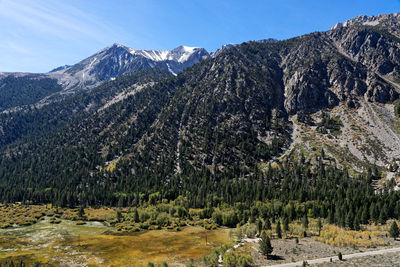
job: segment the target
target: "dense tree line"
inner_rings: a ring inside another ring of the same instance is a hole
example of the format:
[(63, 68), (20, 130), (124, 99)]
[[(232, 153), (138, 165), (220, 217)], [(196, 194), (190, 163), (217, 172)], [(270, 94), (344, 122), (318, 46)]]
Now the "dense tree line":
[(21, 77), (16, 77), (9, 75), (0, 80), (0, 111), (10, 108), (19, 106), (23, 105), (27, 105), (35, 103), (43, 98), (61, 90), (63, 88), (57, 84), (57, 80), (48, 78), (38, 77), (33, 75), (29, 75)]
[[(377, 191), (373, 187), (371, 182), (378, 177), (377, 171), (373, 170), (357, 177), (351, 177), (346, 170), (341, 170), (330, 164), (325, 164), (321, 158), (317, 167), (302, 158), (297, 161), (284, 162), (278, 167), (268, 167), (265, 173), (254, 168), (245, 173), (238, 167), (229, 172), (211, 173), (207, 170), (171, 177), (167, 184), (155, 176), (143, 177), (138, 174), (124, 174), (124, 171), (79, 178), (85, 181), (85, 186), (80, 186), (79, 180), (61, 179), (50, 185), (42, 180), (25, 180), (23, 184), (10, 179), (8, 184), (3, 181), (0, 187), (1, 202), (13, 202), (17, 201), (41, 203), (51, 203), (61, 206), (72, 206), (83, 205), (136, 206), (160, 203), (165, 199), (170, 200), (182, 199), (177, 202), (182, 209), (182, 216), (186, 216), (190, 208), (202, 208), (201, 218), (213, 218), (218, 224), (232, 227), (250, 220), (255, 222), (259, 218), (266, 222), (283, 218), (284, 225), (293, 220), (304, 218), (326, 218), (328, 222), (352, 229), (359, 229), (361, 225), (369, 222), (384, 223), (390, 218), (400, 219), (400, 193), (387, 188)], [(227, 205), (232, 207), (232, 212), (217, 213), (215, 208)]]

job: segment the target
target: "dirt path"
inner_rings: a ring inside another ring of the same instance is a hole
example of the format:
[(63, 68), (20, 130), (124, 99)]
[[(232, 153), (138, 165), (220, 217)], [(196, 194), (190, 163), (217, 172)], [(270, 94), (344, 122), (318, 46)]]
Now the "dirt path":
[[(369, 251), (366, 252), (343, 255), (343, 259), (348, 259), (360, 257), (378, 255), (393, 252), (400, 252), (400, 247), (396, 247), (396, 248), (385, 249), (381, 250)], [(336, 261), (338, 260), (338, 256), (333, 256), (331, 257), (326, 257), (317, 259), (307, 260), (307, 263), (311, 265), (312, 264), (317, 264), (321, 263), (328, 262), (332, 259), (332, 261)], [(299, 261), (297, 262), (289, 263), (273, 265), (268, 265), (266, 266), (281, 267), (289, 267), (302, 266), (303, 262), (304, 261)]]

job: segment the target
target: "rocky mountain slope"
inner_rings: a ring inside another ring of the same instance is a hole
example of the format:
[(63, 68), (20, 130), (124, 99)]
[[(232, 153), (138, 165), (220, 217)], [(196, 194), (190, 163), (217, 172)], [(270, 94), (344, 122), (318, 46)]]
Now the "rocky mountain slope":
[[(332, 156), (342, 162), (347, 162), (347, 166), (361, 166), (365, 163), (376, 164), (380, 166), (387, 166), (398, 163), (400, 159), (399, 149), (398, 104), (399, 84), (399, 38), (397, 33), (399, 28), (399, 13), (372, 17), (361, 16), (348, 21), (341, 27), (336, 26), (325, 34), (336, 50), (349, 63), (359, 67), (347, 70), (344, 66), (335, 68), (334, 72), (341, 75), (338, 82), (332, 83), (334, 91), (340, 101), (330, 110), (331, 116), (339, 119), (343, 124), (342, 131), (335, 136), (322, 135), (316, 131), (316, 127), (300, 123), (303, 134), (298, 134), (303, 142), (296, 142), (303, 146), (312, 144), (323, 147), (332, 152)], [(321, 120), (321, 112), (312, 115), (316, 121)], [(359, 79), (348, 79), (354, 74), (358, 75)], [(313, 133), (311, 138), (306, 133)], [(343, 71), (347, 72), (344, 76)]]
[[(36, 118), (42, 118), (40, 111), (32, 117), (10, 115), (2, 117), (1, 140), (8, 140), (1, 145), (0, 177), (5, 184), (1, 188), (5, 190), (11, 181), (22, 188), (27, 181), (39, 191), (49, 187), (73, 191), (78, 189), (84, 195), (93, 199), (106, 187), (117, 194), (162, 192), (172, 199), (182, 193), (204, 187), (217, 188), (219, 183), (239, 179), (258, 179), (260, 172), (270, 169), (268, 164), (287, 158), (311, 158), (318, 153), (322, 160), (334, 162), (337, 166), (350, 168), (352, 172), (361, 172), (376, 164), (386, 171), (387, 177), (395, 177), (400, 158), (399, 107), (399, 66), (400, 41), (396, 14), (380, 16), (377, 24), (349, 23), (325, 32), (318, 32), (282, 41), (248, 42), (225, 49), (213, 57), (184, 70), (177, 75), (156, 76), (156, 82), (149, 80), (145, 83), (127, 80), (120, 88), (106, 98), (83, 103), (77, 98), (66, 98), (53, 106), (60, 107), (73, 100), (82, 108), (72, 110), (80, 115), (29, 139), (30, 129), (18, 135), (19, 124), (40, 128)], [(141, 68), (155, 64), (174, 73), (172, 59), (182, 68), (190, 49), (196, 61), (204, 57), (202, 50), (180, 48), (173, 52), (137, 52), (118, 45), (110, 47), (112, 57), (98, 60), (104, 51), (74, 66), (58, 71), (79, 77), (95, 77), (97, 73), (110, 78), (135, 66)], [(106, 70), (102, 66), (116, 58), (121, 59), (115, 68)], [(107, 87), (120, 82), (121, 77), (102, 86), (101, 92), (107, 92)]]
[[(3, 111), (0, 115), (0, 148), (9, 144), (35, 139), (41, 136), (48, 136), (55, 131), (90, 115), (98, 110), (104, 109), (110, 105), (118, 103), (140, 91), (143, 87), (154, 84), (172, 75), (166, 70), (154, 68), (121, 76), (114, 80), (105, 83), (89, 91), (82, 91), (68, 96), (62, 99), (54, 100), (47, 104), (40, 107), (34, 105), (24, 109), (16, 109), (12, 112), (8, 111)], [(34, 82), (31, 86), (37, 85)], [(38, 79), (37, 83), (42, 80)], [(44, 85), (40, 82), (39, 85)]]

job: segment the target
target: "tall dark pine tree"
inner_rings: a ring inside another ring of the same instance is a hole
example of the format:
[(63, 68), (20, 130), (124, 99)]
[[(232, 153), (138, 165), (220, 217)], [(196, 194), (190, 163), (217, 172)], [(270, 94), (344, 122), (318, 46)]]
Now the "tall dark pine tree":
[(134, 214), (134, 222), (138, 223), (140, 221), (139, 216), (137, 209), (135, 209)]
[(287, 216), (286, 215), (283, 219), (283, 230), (285, 233), (289, 231), (289, 220)]
[(397, 224), (395, 221), (393, 221), (389, 231), (389, 235), (395, 239), (399, 236), (400, 232)]
[(269, 257), (273, 250), (269, 236), (264, 232), (263, 232), (261, 236), (261, 238), (259, 242), (260, 250), (261, 254), (265, 256)]
[(78, 214), (79, 218), (82, 218), (84, 215), (85, 214), (84, 209), (82, 206), (80, 206)]
[(322, 223), (321, 218), (318, 218), (317, 225), (318, 231), (318, 235), (320, 235), (322, 228)]
[(277, 221), (276, 229), (276, 233), (278, 237), (278, 238), (282, 238), (282, 232), (280, 220)]
[(308, 225), (309, 223), (308, 219), (306, 215), (305, 214), (302, 220), (302, 222), (304, 230), (307, 230), (308, 229)]

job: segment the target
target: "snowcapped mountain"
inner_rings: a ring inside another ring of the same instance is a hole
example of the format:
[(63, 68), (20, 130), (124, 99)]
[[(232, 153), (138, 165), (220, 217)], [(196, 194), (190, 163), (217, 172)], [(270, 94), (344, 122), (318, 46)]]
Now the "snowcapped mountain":
[(157, 67), (169, 70), (174, 75), (195, 64), (202, 60), (210, 57), (210, 53), (203, 48), (196, 47), (180, 46), (171, 50), (142, 50), (134, 49), (118, 44), (107, 47), (93, 55), (72, 66), (67, 66), (58, 68), (49, 73), (50, 76), (57, 79), (65, 89), (78, 88), (90, 88), (95, 86), (102, 82), (114, 79), (114, 78), (127, 73), (135, 72), (146, 69)]

